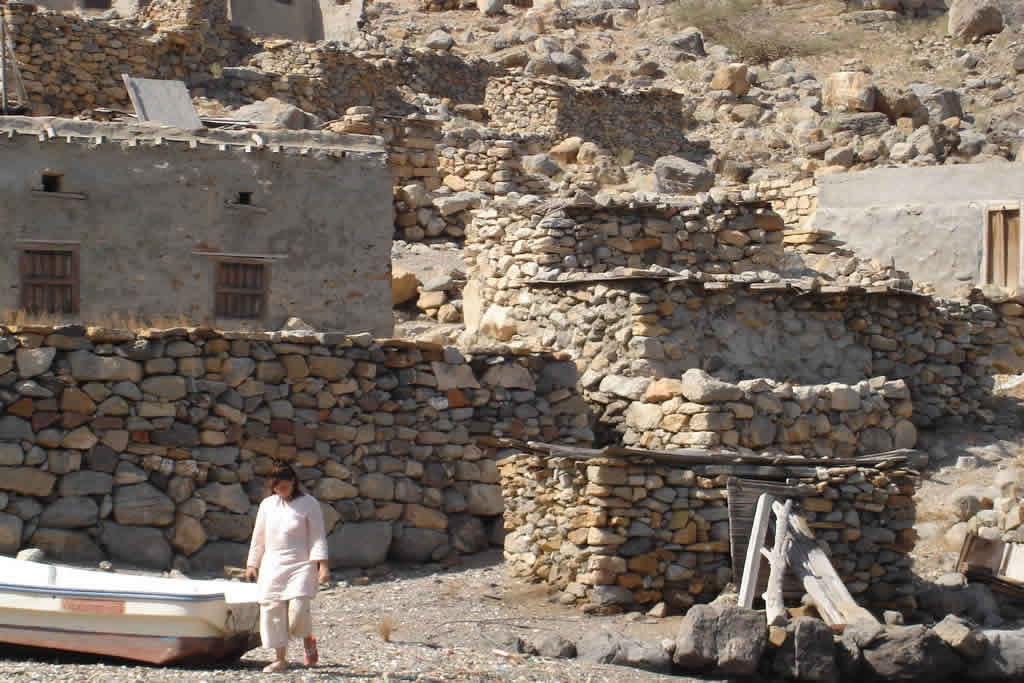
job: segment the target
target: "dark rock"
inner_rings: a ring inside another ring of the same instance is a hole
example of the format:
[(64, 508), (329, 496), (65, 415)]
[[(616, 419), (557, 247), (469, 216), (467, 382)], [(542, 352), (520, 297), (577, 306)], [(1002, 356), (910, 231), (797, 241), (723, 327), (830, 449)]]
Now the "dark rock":
[(937, 124), (951, 117), (963, 117), (963, 111), (961, 105), (959, 93), (955, 90), (944, 88), (930, 84), (914, 83), (908, 87), (915, 94), (921, 103), (927, 109), (931, 123)]
[(224, 541), (206, 543), (201, 550), (188, 558), (193, 571), (222, 573), (225, 566), (240, 567), (246, 566), (249, 544)]
[(84, 532), (59, 529), (39, 528), (32, 534), (29, 544), (42, 550), (47, 556), (59, 561), (70, 563), (94, 564), (106, 558), (104, 553), (94, 541)]
[(870, 645), (862, 647), (866, 670), (878, 678), (891, 681), (941, 679), (959, 672), (963, 665), (962, 661), (940, 637), (923, 625), (909, 626), (891, 626), (884, 629), (880, 636), (874, 639)]
[(403, 562), (422, 563), (430, 560), (438, 549), (448, 544), (448, 535), (444, 531), (407, 527), (401, 529), (400, 533), (393, 536), (388, 555), (391, 559)]
[(657, 191), (665, 193), (691, 195), (709, 190), (714, 184), (714, 173), (704, 166), (679, 157), (672, 156), (660, 157), (655, 163), (654, 170), (657, 181)]
[(678, 666), (685, 671), (700, 671), (714, 665), (716, 674), (739, 675), (750, 675), (755, 672), (767, 644), (768, 631), (763, 614), (753, 610), (736, 607), (717, 608), (705, 605), (697, 605), (690, 609), (680, 626), (676, 641), (676, 648), (673, 659)]
[(556, 633), (547, 633), (534, 638), (527, 639), (523, 651), (529, 654), (552, 658), (575, 658), (577, 654), (576, 644)]
[(576, 646), (578, 658), (584, 661), (607, 664), (612, 663), (619, 649), (620, 636), (607, 631), (600, 631), (586, 634), (578, 641)]
[(885, 133), (890, 127), (889, 118), (882, 112), (869, 112), (867, 113), (847, 113), (834, 115), (825, 122), (825, 128), (831, 129), (833, 132), (850, 131), (862, 136), (874, 135), (879, 136)]
[(391, 523), (383, 521), (341, 523), (328, 537), (328, 545), (329, 563), (332, 568), (354, 567), (367, 568), (382, 564), (387, 557), (393, 534)]
[(834, 681), (837, 674), (834, 638), (831, 628), (821, 620), (809, 617), (798, 617), (787, 625), (788, 637), (776, 655), (775, 669), (779, 674), (800, 681)]
[(168, 429), (153, 431), (150, 435), (151, 442), (157, 445), (165, 446), (188, 447), (200, 446), (199, 431), (193, 426), (178, 422), (174, 422)]
[(977, 660), (972, 660), (967, 669), (968, 678), (975, 680), (1006, 681), (1024, 681), (1024, 630), (984, 630), (980, 634), (986, 645), (985, 655)]
[(659, 643), (624, 638), (618, 634), (605, 631), (588, 633), (579, 642), (576, 647), (578, 658), (584, 661), (612, 664), (631, 667), (659, 673), (667, 673), (671, 671), (671, 657)]
[(133, 565), (158, 569), (169, 568), (173, 554), (171, 547), (160, 529), (148, 527), (126, 526), (104, 522), (100, 540), (112, 558)]
[(451, 537), (454, 548), (461, 553), (473, 553), (486, 549), (489, 544), (489, 537), (483, 521), (478, 517), (461, 514), (450, 515), (448, 522), (448, 531)]

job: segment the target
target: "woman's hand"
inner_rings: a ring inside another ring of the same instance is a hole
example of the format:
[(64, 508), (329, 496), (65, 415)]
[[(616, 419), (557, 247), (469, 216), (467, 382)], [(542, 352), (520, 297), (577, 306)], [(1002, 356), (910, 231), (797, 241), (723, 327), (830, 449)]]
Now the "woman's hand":
[(246, 568), (245, 577), (246, 581), (255, 582), (258, 578), (258, 568), (256, 567), (250, 566)]
[(321, 585), (329, 583), (330, 578), (330, 574), (328, 564), (326, 561), (320, 561), (319, 564), (318, 576), (318, 580)]

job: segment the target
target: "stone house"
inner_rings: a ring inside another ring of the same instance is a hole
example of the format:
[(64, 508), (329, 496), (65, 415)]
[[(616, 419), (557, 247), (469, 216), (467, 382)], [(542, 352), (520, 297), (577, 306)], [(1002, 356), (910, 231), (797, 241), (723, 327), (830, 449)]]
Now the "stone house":
[(891, 259), (917, 282), (932, 283), (938, 296), (961, 297), (975, 287), (987, 288), (992, 295), (1016, 296), (1024, 289), (1024, 272), (1021, 268), (1024, 244), (1020, 238), (1020, 216), (1024, 170), (1017, 164), (996, 163), (910, 168), (878, 168), (859, 172), (824, 176), (818, 180), (818, 207), (810, 223), (816, 228), (829, 231), (861, 255), (887, 262)]
[(363, 0), (228, 0), (227, 5), (228, 18), (233, 26), (242, 27), (257, 35), (272, 35), (307, 42), (326, 40), (343, 40), (350, 29), (362, 14)]
[(89, 14), (106, 12), (111, 9), (117, 10), (119, 16), (126, 18), (136, 15), (144, 3), (139, 0), (35, 0), (33, 4), (55, 11), (77, 11)]
[(171, 128), (39, 118), (0, 118), (0, 143), (6, 162), (0, 172), (0, 205), (5, 216), (3, 239), (11, 246), (0, 261), (0, 276), (7, 284), (0, 295), (0, 307), (89, 323), (113, 318), (172, 318), (230, 328), (277, 329), (293, 315), (320, 329), (391, 334), (390, 288), (391, 194), (385, 148), (378, 137), (334, 134), (204, 131), (200, 136)]

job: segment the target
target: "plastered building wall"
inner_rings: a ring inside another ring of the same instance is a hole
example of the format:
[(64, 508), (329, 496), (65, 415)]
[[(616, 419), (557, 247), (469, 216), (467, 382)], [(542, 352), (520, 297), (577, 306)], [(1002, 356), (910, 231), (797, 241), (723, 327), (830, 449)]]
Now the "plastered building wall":
[[(254, 325), (275, 330), (290, 316), (297, 316), (320, 329), (391, 334), (389, 241), (392, 233), (390, 179), (383, 149), (374, 137), (336, 136), (340, 139), (370, 141), (355, 149), (276, 145), (270, 135), (261, 149), (244, 136), (199, 141), (174, 136), (174, 130), (11, 117), (0, 121), (0, 126), (23, 126), (15, 134), (0, 136), (0, 148), (7, 162), (0, 169), (0, 210), (4, 214), (3, 240), (15, 246), (41, 241), (70, 242), (80, 251), (80, 316), (87, 321), (108, 315), (181, 316), (191, 321), (213, 322), (217, 254), (253, 255), (269, 259), (270, 278), (266, 316)], [(0, 258), (0, 309), (15, 310), (20, 303), (19, 248), (12, 248)], [(41, 192), (43, 172), (61, 174), (61, 194)], [(251, 206), (237, 206), (239, 192), (251, 193)], [(216, 324), (232, 326), (231, 319)]]
[(819, 198), (812, 225), (818, 229), (830, 231), (858, 254), (885, 262), (893, 259), (897, 267), (908, 272), (915, 281), (932, 283), (939, 296), (959, 296), (980, 283), (983, 245), (983, 222), (986, 208), (994, 203), (1019, 202), (1024, 198), (1024, 167), (1006, 162), (915, 168), (885, 168), (825, 176), (818, 180)]

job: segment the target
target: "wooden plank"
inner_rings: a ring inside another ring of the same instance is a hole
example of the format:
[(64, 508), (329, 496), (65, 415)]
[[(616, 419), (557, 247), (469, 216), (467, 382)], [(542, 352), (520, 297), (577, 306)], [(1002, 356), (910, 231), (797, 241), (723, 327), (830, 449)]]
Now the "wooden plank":
[(992, 266), (991, 281), (995, 286), (1006, 287), (1006, 249), (1005, 214), (1001, 209), (989, 212), (990, 222), (990, 243), (991, 247), (990, 260)]
[[(748, 553), (747, 549), (754, 526), (755, 509), (761, 495), (766, 493), (778, 499), (801, 498), (815, 494), (815, 488), (804, 486), (792, 486), (759, 480), (745, 479), (735, 475), (728, 480), (727, 489), (729, 508), (731, 555), (734, 576), (741, 577), (745, 571), (745, 564)], [(754, 595), (763, 588), (763, 581), (753, 587)]]
[(1021, 242), (1020, 237), (1020, 211), (1006, 212), (1005, 222), (1006, 240), (1006, 288), (1015, 293), (1019, 290), (1021, 272), (1020, 255)]
[(752, 528), (745, 554), (745, 560), (738, 600), (738, 606), (752, 608), (754, 596), (757, 585), (761, 560), (761, 551), (764, 545), (766, 535), (774, 498), (765, 492), (758, 497), (756, 508), (753, 519)]
[(772, 551), (768, 556), (770, 567), (768, 584), (762, 598), (765, 600), (767, 622), (769, 626), (781, 626), (785, 624), (787, 619), (783, 596), (783, 581), (788, 564), (788, 558), (790, 542), (788, 531), (789, 517), (792, 511), (793, 499), (787, 499), (780, 513), (776, 514), (776, 525), (774, 542)]
[[(788, 550), (789, 566), (802, 581), (805, 589), (814, 601), (816, 609), (826, 622), (835, 629), (850, 624), (860, 622), (879, 623), (870, 612), (857, 604), (840, 578), (823, 550), (816, 544), (813, 534), (802, 516), (790, 514), (788, 518), (789, 543)], [(784, 512), (782, 503), (777, 502), (772, 507), (777, 516)]]

